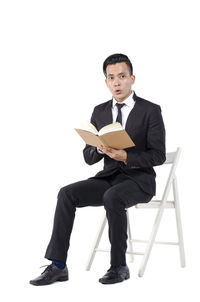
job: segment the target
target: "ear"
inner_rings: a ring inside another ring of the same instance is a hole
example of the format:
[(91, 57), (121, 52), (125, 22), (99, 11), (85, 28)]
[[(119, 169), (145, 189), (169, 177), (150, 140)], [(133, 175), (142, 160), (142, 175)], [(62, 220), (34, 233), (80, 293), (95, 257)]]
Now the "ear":
[(135, 76), (133, 75), (131, 75), (132, 84), (134, 84), (135, 80)]
[(106, 77), (105, 82), (108, 88), (108, 86), (107, 79)]

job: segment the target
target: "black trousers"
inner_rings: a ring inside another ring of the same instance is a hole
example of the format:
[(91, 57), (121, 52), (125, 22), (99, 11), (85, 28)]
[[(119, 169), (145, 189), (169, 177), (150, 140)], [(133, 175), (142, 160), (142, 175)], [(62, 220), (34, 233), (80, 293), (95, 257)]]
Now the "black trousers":
[(113, 175), (102, 178), (82, 180), (68, 185), (60, 189), (57, 200), (52, 235), (45, 254), (45, 258), (52, 260), (58, 260), (64, 262), (67, 260), (67, 254), (70, 242), (70, 236), (72, 231), (76, 208), (88, 206), (104, 206), (108, 220), (109, 238), (111, 246), (110, 264), (116, 266), (126, 264), (127, 234), (127, 222), (126, 209), (141, 202), (149, 202), (153, 197), (140, 189), (140, 187), (132, 180), (120, 171), (116, 171)]

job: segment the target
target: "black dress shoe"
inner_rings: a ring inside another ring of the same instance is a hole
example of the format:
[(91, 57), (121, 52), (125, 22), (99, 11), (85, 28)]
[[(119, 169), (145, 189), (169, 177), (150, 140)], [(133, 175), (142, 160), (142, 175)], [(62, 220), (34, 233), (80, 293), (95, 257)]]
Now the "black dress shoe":
[(127, 264), (126, 266), (122, 266), (114, 267), (112, 265), (105, 275), (101, 278), (98, 280), (103, 284), (111, 284), (124, 281), (125, 280), (130, 278), (130, 275), (129, 270)]
[(56, 281), (64, 281), (68, 280), (68, 270), (66, 265), (64, 269), (60, 269), (54, 264), (50, 264), (52, 265), (48, 265), (45, 270), (44, 270), (40, 276), (30, 281), (29, 283), (33, 285), (47, 285), (55, 282)]

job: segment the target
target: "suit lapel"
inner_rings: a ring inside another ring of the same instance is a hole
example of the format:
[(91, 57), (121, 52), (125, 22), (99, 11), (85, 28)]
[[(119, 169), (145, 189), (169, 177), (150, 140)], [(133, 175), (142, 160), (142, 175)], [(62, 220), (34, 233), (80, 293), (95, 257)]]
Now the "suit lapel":
[(135, 102), (133, 109), (131, 110), (129, 114), (126, 122), (125, 128), (126, 132), (128, 129), (132, 129), (133, 128), (135, 123), (138, 119), (138, 114), (140, 110), (139, 107), (140, 107), (139, 104), (139, 100), (137, 96), (134, 91), (133, 98)]
[[(138, 119), (139, 113), (140, 112), (139, 99), (135, 93), (134, 91), (133, 97), (135, 104), (133, 108), (130, 112), (127, 119), (125, 129), (126, 131), (133, 128), (135, 123)], [(113, 99), (109, 100), (107, 105), (105, 109), (104, 110), (104, 125), (107, 125), (113, 123), (112, 108), (112, 103)]]
[(112, 100), (113, 99), (109, 100), (107, 105), (104, 111), (104, 115), (105, 125), (111, 124), (113, 122), (112, 111)]

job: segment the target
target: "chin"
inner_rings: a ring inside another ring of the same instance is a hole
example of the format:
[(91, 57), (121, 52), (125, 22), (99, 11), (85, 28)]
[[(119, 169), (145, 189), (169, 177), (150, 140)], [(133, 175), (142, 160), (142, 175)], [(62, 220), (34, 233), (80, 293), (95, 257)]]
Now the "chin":
[(121, 101), (126, 97), (120, 94), (118, 95), (117, 96), (116, 94), (115, 99), (119, 99)]

